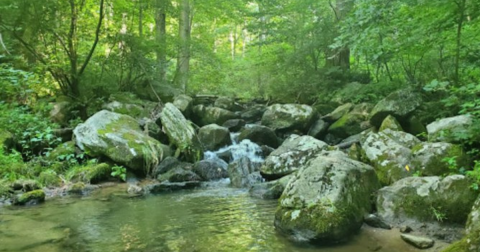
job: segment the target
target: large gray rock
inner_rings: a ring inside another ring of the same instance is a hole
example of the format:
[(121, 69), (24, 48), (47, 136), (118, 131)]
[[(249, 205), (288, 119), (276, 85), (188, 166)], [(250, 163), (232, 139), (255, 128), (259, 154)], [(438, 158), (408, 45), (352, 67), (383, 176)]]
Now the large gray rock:
[(228, 120), (233, 119), (237, 119), (237, 115), (233, 112), (225, 109), (214, 107), (207, 107), (203, 105), (198, 105), (193, 107), (193, 112), (195, 120), (196, 123), (200, 126), (202, 126), (210, 124), (216, 124), (221, 125), (227, 121)]
[[(416, 145), (412, 148), (412, 159), (411, 163), (415, 170), (419, 171), (424, 176), (441, 176), (450, 173), (454, 169), (467, 168), (469, 164), (469, 158), (463, 150), (461, 146), (443, 142), (431, 143), (423, 142)], [(445, 160), (450, 160), (450, 164)]]
[(198, 136), (200, 142), (203, 146), (205, 150), (213, 151), (225, 146), (230, 145), (232, 142), (230, 137), (230, 133), (228, 129), (215, 124), (212, 124), (201, 127), (199, 131)]
[(166, 103), (164, 108), (160, 114), (160, 117), (162, 124), (164, 130), (170, 140), (177, 148), (177, 156), (181, 153), (183, 153), (188, 161), (194, 162), (202, 159), (203, 150), (200, 144), (196, 135), (195, 130), (191, 124), (183, 115), (180, 110), (171, 103)]
[(349, 159), (343, 152), (335, 151), (333, 152), (326, 152), (312, 160), (304, 167), (300, 169), (289, 182), (279, 201), (280, 202), (275, 215), (275, 226), (295, 240), (310, 241), (326, 243), (334, 243), (344, 241), (350, 236), (358, 231), (362, 225), (364, 215), (370, 212), (372, 208), (370, 196), (380, 187), (374, 170), (371, 166)]
[(366, 157), (374, 167), (377, 173), (377, 175), (381, 183), (387, 185), (393, 182), (412, 175), (413, 172), (406, 168), (407, 165), (411, 166), (412, 154), (410, 148), (421, 142), (414, 136), (404, 132), (392, 131), (388, 129), (378, 133), (370, 132), (361, 144)]
[(74, 130), (76, 144), (90, 155), (95, 156), (105, 156), (117, 163), (139, 172), (144, 172), (157, 164), (166, 157), (171, 154), (168, 147), (145, 134), (141, 131), (137, 121), (133, 118), (129, 116), (103, 110), (91, 117), (83, 123), (78, 125)]
[(312, 107), (307, 105), (293, 104), (275, 104), (267, 108), (265, 112), (262, 117), (262, 125), (269, 127), (276, 131), (292, 131), (297, 130), (301, 132), (306, 132), (314, 121), (316, 114)]
[(433, 142), (444, 141), (442, 142), (460, 143), (462, 139), (465, 140), (465, 137), (471, 136), (471, 129), (474, 123), (472, 117), (468, 115), (460, 115), (454, 117), (444, 118), (440, 120), (431, 123), (427, 125), (428, 139), (429, 141)]
[(254, 123), (260, 121), (267, 108), (265, 105), (261, 104), (256, 104), (244, 110), (241, 114), (241, 118), (245, 120), (246, 122), (250, 123)]
[(307, 134), (318, 139), (322, 139), (326, 134), (329, 126), (329, 123), (321, 119), (317, 119), (312, 125), (309, 130)]
[(223, 178), (227, 178), (228, 176), (228, 172), (227, 170), (228, 164), (224, 161), (220, 159), (215, 159), (213, 160), (203, 160), (198, 162), (194, 164), (193, 169), (193, 171), (201, 177), (204, 181), (217, 180)]
[(346, 103), (338, 107), (334, 110), (328, 114), (322, 117), (322, 119), (328, 122), (334, 122), (338, 120), (353, 109), (354, 105), (355, 104), (350, 103)]
[(262, 182), (262, 178), (258, 172), (259, 164), (252, 162), (247, 157), (243, 157), (228, 165), (228, 173), (232, 186), (240, 188), (243, 187), (249, 187), (257, 183)]
[(290, 175), (285, 176), (277, 180), (267, 182), (263, 183), (258, 183), (252, 186), (249, 191), (249, 194), (254, 197), (264, 199), (279, 199), (282, 194), (288, 183), (294, 176), (294, 174), (290, 174)]
[(348, 113), (344, 114), (341, 118), (336, 121), (328, 128), (328, 132), (338, 138), (342, 138), (343, 139), (348, 137), (360, 133), (367, 128), (363, 125), (369, 126), (368, 123), (364, 123), (367, 119), (368, 115), (372, 108), (372, 105), (367, 103), (363, 103), (354, 106)]
[(192, 98), (189, 96), (182, 94), (180, 95), (179, 95), (174, 98), (173, 105), (179, 109), (182, 113), (184, 116), (188, 118), (191, 114), (193, 106), (193, 98)]
[(243, 108), (240, 104), (236, 102), (234, 98), (228, 97), (220, 97), (216, 99), (214, 105), (216, 107), (225, 109), (234, 112), (243, 110)]
[(281, 146), (270, 154), (266, 159), (260, 170), (264, 177), (273, 178), (278, 178), (289, 174), (299, 169), (303, 166), (318, 153), (328, 147), (326, 143), (309, 136), (305, 136), (291, 135)]
[(404, 90), (399, 90), (392, 93), (385, 98), (378, 102), (369, 115), (369, 119), (372, 126), (379, 128), (382, 122), (388, 115), (392, 115), (400, 121), (407, 119), (410, 114), (417, 108), (422, 104), (422, 99), (421, 94), (411, 89), (402, 89)]
[(389, 186), (380, 189), (377, 194), (377, 206), (378, 214), (389, 223), (400, 224), (406, 223), (410, 225), (415, 225), (425, 221), (434, 221), (463, 224), (465, 222), (473, 204), (477, 197), (478, 193), (470, 189), (471, 182), (464, 175), (453, 175), (443, 178), (437, 176), (425, 177), (410, 177), (400, 180)]
[(469, 215), (468, 218), (466, 226), (466, 239), (464, 239), (468, 248), (468, 252), (479, 252), (480, 250), (480, 197), (478, 197), (478, 198), (475, 202)]
[(156, 108), (157, 104), (153, 102), (142, 100), (134, 94), (126, 92), (120, 92), (122, 93), (117, 93), (110, 95), (108, 103), (104, 104), (102, 108), (109, 111), (121, 114), (128, 115), (136, 119), (140, 119), (145, 117), (150, 119), (152, 111)]
[(243, 128), (238, 138), (240, 142), (241, 141), (245, 139), (248, 139), (253, 142), (259, 145), (266, 145), (275, 148), (277, 148), (279, 145), (277, 137), (273, 130), (267, 127), (259, 125), (250, 125), (247, 127)]

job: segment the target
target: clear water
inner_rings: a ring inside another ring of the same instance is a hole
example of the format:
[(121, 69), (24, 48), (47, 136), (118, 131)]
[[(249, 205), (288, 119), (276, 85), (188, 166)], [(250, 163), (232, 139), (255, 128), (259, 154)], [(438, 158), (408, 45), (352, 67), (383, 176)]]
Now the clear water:
[(69, 197), (50, 200), (41, 205), (28, 207), (8, 207), (0, 208), (0, 251), (43, 251), (81, 252), (86, 251), (98, 252), (113, 251), (152, 251), (205, 252), (218, 251), (233, 252), (247, 251), (270, 252), (303, 252), (320, 251), (325, 252), (418, 251), (401, 241), (398, 231), (387, 231), (365, 228), (347, 244), (331, 247), (320, 247), (292, 243), (276, 232), (273, 226), (273, 218), (277, 201), (268, 201), (251, 198), (245, 190), (229, 188), (223, 183), (194, 190), (135, 198), (129, 198), (123, 192), (127, 189), (125, 184), (101, 189), (86, 197)]

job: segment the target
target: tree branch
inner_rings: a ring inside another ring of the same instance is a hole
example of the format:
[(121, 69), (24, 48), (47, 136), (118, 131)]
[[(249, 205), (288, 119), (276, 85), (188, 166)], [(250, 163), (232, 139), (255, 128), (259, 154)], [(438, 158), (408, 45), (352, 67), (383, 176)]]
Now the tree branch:
[(2, 38), (2, 34), (0, 32), (0, 44), (9, 56), (10, 55), (11, 55), (5, 45)]

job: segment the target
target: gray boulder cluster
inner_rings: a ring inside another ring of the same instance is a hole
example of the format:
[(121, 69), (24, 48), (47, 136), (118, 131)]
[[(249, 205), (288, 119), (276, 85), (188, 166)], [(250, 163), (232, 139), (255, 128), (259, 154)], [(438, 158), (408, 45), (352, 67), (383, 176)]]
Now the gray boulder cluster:
[[(105, 108), (74, 129), (75, 144), (89, 155), (104, 157), (126, 167), (132, 172), (152, 177), (156, 180), (138, 192), (157, 192), (197, 186), (200, 182), (228, 178), (232, 186), (249, 188), (252, 196), (279, 200), (274, 223), (278, 230), (294, 240), (327, 243), (343, 242), (358, 231), (364, 223), (381, 223), (382, 228), (408, 226), (412, 229), (454, 240), (460, 237), (440, 234), (442, 230), (467, 223), (465, 238), (454, 246), (469, 249), (449, 251), (480, 251), (480, 199), (476, 190), (472, 190), (470, 180), (464, 175), (451, 175), (453, 169), (468, 168), (471, 160), (459, 144), (458, 136), (469, 134), (474, 124), (471, 117), (463, 115), (426, 123), (416, 112), (422, 104), (422, 95), (410, 88), (393, 93), (376, 104), (344, 104), (323, 116), (312, 106), (296, 104), (276, 104), (270, 105), (241, 103), (232, 98), (178, 96), (171, 103), (159, 104), (132, 102), (112, 98)], [(241, 143), (262, 159), (258, 160), (235, 156), (228, 146)], [(401, 239), (422, 248), (434, 245), (430, 240), (404, 234)], [(437, 232), (428, 233), (428, 227)], [(151, 134), (149, 130), (156, 130), (157, 134)], [(215, 159), (209, 156), (215, 151)]]

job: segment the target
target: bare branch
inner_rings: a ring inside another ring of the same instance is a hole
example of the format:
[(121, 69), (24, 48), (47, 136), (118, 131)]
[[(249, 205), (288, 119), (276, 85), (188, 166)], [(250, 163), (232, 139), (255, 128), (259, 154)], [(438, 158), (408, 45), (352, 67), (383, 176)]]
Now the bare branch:
[(9, 56), (10, 55), (11, 55), (7, 49), (4, 43), (2, 38), (2, 34), (0, 32), (0, 44)]
[(104, 0), (101, 0), (100, 5), (99, 18), (95, 34), (95, 39), (93, 44), (87, 57), (80, 70), (78, 74), (78, 76), (82, 75), (88, 64), (94, 52), (99, 40), (100, 32), (104, 15)]

